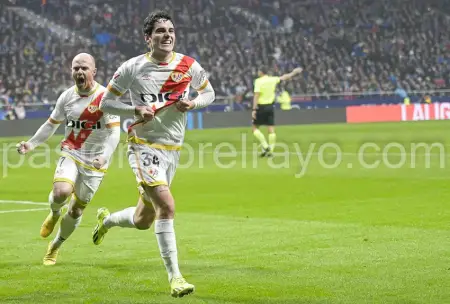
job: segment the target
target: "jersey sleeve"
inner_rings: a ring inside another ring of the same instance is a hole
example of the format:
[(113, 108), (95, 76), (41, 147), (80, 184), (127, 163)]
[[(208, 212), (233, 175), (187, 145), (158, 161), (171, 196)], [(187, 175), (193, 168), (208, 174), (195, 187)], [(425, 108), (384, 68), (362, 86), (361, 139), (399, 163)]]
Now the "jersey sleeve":
[(254, 93), (260, 93), (261, 91), (260, 81), (257, 78), (254, 82)]
[(277, 76), (272, 78), (274, 79), (273, 80), (275, 84), (279, 84), (281, 80), (281, 78)]
[(107, 113), (104, 113), (104, 121), (107, 129), (108, 128), (120, 127), (120, 116), (115, 115)]
[(56, 103), (55, 107), (52, 112), (50, 116), (49, 121), (54, 124), (60, 124), (65, 120), (65, 116), (64, 105), (66, 100), (65, 95), (66, 97), (66, 93), (64, 91), (59, 97)]
[(191, 83), (191, 85), (195, 90), (200, 91), (206, 88), (209, 82), (206, 71), (205, 71), (197, 61), (196, 62), (195, 60), (190, 69), (190, 73), (192, 78)]
[(130, 88), (134, 78), (132, 71), (132, 64), (128, 61), (122, 64), (117, 70), (114, 74), (107, 87), (107, 90), (117, 96), (121, 96)]

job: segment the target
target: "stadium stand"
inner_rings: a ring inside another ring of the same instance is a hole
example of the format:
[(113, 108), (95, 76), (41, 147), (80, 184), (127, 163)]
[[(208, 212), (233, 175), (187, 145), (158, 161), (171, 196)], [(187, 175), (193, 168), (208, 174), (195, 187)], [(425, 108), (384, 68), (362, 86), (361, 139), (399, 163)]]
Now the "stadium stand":
[[(43, 1), (9, 0), (8, 9), (3, 4), (1, 10), (0, 103), (11, 103), (53, 100), (60, 90), (70, 84), (69, 65), (73, 54), (82, 50), (90, 52), (96, 57), (99, 69), (98, 80), (105, 84), (123, 60), (146, 51), (141, 32), (143, 19), (155, 8), (167, 8), (175, 15), (178, 38), (177, 50), (198, 59), (206, 69), (219, 96), (241, 96), (252, 90), (252, 82), (259, 65), (267, 65), (276, 73), (282, 73), (296, 66), (304, 67), (303, 77), (289, 83), (285, 88), (293, 94), (319, 95), (324, 94), (368, 94), (381, 91), (393, 91), (399, 87), (409, 90), (449, 89), (449, 35), (446, 30), (449, 25), (449, 18), (445, 10), (437, 10), (436, 1), (414, 0), (403, 6), (405, 1), (335, 0), (312, 1), (268, 0), (144, 0), (137, 1), (99, 0), (49, 0)], [(93, 43), (86, 46), (83, 40), (58, 36), (54, 24), (67, 29)], [(24, 9), (47, 21), (37, 26), (17, 12)]]
[(98, 65), (98, 82), (107, 83), (115, 68), (119, 64), (126, 58), (111, 46), (104, 46), (96, 44), (88, 45), (82, 40), (71, 37), (61, 37), (43, 24), (34, 24), (23, 17), (10, 7), (6, 9), (2, 4), (0, 11), (0, 21), (1, 25), (0, 34), (1, 39), (0, 68), (1, 72), (0, 85), (0, 98), (4, 104), (21, 103), (45, 102), (55, 100), (61, 91), (72, 85), (70, 70), (71, 61), (76, 52), (87, 51), (97, 57)]

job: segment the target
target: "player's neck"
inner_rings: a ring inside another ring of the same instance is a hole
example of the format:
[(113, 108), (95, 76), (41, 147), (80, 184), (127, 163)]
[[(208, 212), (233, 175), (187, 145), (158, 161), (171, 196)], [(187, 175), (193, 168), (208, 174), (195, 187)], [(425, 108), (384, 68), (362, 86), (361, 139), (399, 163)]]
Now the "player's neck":
[(97, 82), (94, 81), (90, 82), (87, 86), (83, 87), (81, 87), (77, 86), (77, 89), (79, 93), (90, 93), (94, 88), (96, 84), (96, 83)]
[(151, 58), (155, 61), (161, 63), (169, 63), (173, 56), (173, 51), (167, 53), (167, 52), (160, 53), (153, 51), (152, 51), (150, 55)]

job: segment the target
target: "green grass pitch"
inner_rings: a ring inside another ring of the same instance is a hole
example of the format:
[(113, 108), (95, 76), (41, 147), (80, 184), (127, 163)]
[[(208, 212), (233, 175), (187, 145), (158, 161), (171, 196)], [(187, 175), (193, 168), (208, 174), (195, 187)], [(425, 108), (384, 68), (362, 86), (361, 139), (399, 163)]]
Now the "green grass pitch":
[[(187, 136), (188, 147), (182, 152), (182, 165), (177, 172), (172, 188), (177, 207), (175, 223), (181, 271), (188, 281), (196, 285), (196, 293), (183, 299), (170, 298), (167, 277), (152, 229), (146, 231), (112, 228), (100, 246), (93, 245), (91, 239), (97, 207), (106, 206), (113, 212), (136, 204), (137, 192), (135, 180), (125, 156), (125, 142), (121, 143), (114, 157), (114, 161), (93, 201), (86, 209), (81, 226), (62, 247), (56, 267), (43, 267), (42, 260), (48, 241), (40, 238), (39, 228), (47, 213), (44, 205), (19, 203), (24, 201), (45, 202), (50, 191), (57, 155), (53, 152), (47, 160), (41, 149), (26, 157), (20, 158), (12, 146), (24, 137), (1, 139), (0, 196), (0, 303), (265, 303), (272, 304), (289, 303), (450, 303), (450, 237), (449, 136), (450, 122), (442, 121), (388, 124), (285, 126), (277, 128), (278, 153), (272, 160), (255, 158), (252, 149), (254, 142), (250, 128), (188, 131)], [(49, 143), (54, 150), (61, 138), (54, 137)]]

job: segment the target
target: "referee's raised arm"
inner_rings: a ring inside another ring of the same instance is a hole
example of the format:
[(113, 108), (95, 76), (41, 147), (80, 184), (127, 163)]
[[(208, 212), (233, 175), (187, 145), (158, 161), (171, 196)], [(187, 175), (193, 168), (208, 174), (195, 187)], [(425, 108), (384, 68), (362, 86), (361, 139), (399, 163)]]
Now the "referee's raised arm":
[(304, 70), (300, 67), (296, 68), (289, 73), (283, 75), (279, 77), (281, 81), (285, 81), (289, 80), (295, 76), (301, 73)]

